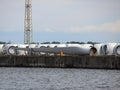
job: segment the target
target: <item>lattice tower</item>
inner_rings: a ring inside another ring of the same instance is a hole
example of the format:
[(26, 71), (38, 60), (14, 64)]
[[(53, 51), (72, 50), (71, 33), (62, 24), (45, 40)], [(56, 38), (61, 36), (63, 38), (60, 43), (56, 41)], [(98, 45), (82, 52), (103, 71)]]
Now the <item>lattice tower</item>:
[(25, 16), (24, 29), (24, 43), (27, 44), (31, 44), (32, 42), (32, 0), (25, 0)]

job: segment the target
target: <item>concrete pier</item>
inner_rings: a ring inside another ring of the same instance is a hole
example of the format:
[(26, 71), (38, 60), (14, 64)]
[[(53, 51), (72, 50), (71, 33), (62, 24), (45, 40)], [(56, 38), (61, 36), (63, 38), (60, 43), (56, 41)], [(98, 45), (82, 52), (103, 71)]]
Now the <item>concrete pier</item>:
[(0, 56), (0, 67), (39, 67), (56, 68), (86, 68), (103, 69), (120, 69), (120, 57), (116, 56), (61, 56), (63, 57), (57, 56)]

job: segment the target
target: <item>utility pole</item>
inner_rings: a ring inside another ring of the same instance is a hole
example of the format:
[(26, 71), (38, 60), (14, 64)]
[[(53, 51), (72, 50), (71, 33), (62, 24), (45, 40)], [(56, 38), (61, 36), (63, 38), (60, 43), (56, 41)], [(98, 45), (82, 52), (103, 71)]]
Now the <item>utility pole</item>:
[(32, 34), (32, 0), (25, 0), (25, 15), (24, 28), (24, 44), (31, 44), (32, 42), (32, 37), (33, 39)]

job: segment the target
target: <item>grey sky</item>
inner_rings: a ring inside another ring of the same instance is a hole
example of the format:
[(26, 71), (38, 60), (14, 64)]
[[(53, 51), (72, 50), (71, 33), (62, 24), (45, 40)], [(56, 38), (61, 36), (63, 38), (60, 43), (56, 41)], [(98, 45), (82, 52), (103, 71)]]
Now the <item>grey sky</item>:
[[(32, 0), (32, 17), (33, 23), (34, 41), (40, 42), (47, 41), (60, 41), (62, 42), (75, 40), (74, 41), (88, 41), (109, 42), (120, 42), (119, 36), (120, 34), (120, 0)], [(16, 43), (23, 43), (24, 29), (24, 11), (25, 9), (24, 4), (25, 0), (0, 0), (0, 40), (3, 41), (9, 41), (9, 40)], [(18, 37), (14, 39), (14, 36)], [(16, 33), (17, 35), (13, 35)]]

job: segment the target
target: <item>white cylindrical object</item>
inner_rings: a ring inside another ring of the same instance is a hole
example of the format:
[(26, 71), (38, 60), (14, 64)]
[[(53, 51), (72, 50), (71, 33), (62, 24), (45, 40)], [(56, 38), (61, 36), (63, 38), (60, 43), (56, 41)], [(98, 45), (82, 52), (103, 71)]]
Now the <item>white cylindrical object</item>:
[(38, 47), (38, 44), (31, 44), (30, 43), (29, 48), (34, 48)]
[(101, 46), (101, 55), (107, 55), (108, 53), (108, 46), (105, 44)]
[(0, 44), (0, 54), (3, 53), (3, 48), (4, 44)]
[(101, 55), (101, 51), (100, 53), (101, 47), (103, 44), (94, 44), (94, 46), (96, 49), (97, 50), (96, 55)]
[(85, 44), (87, 45), (73, 44), (61, 44), (55, 45), (51, 47), (49, 46), (51, 45), (46, 44), (48, 45), (41, 45), (41, 47), (39, 48), (35, 48), (34, 51), (42, 52), (49, 53), (58, 53), (62, 51), (64, 54), (74, 54), (85, 55), (89, 55), (90, 53), (91, 46), (90, 48), (91, 45), (89, 45)]
[(102, 55), (107, 55), (108, 53), (108, 48), (106, 44), (94, 44), (94, 46), (97, 50), (96, 55), (99, 55), (97, 56)]
[[(28, 53), (28, 51), (22, 50), (16, 50), (18, 51), (18, 55), (27, 55)], [(23, 44), (18, 44), (18, 48), (29, 48), (29, 45)]]
[(114, 48), (113, 53), (114, 51), (114, 55), (119, 56), (120, 56), (120, 44), (117, 44)]
[(118, 43), (109, 43), (107, 44), (108, 50), (108, 54), (106, 55), (114, 55), (114, 49), (117, 44)]
[(58, 44), (54, 47), (67, 47), (67, 44)]
[(16, 49), (15, 49), (17, 46), (17, 44), (5, 44), (3, 47), (3, 53), (9, 55), (16, 55), (17, 53)]

